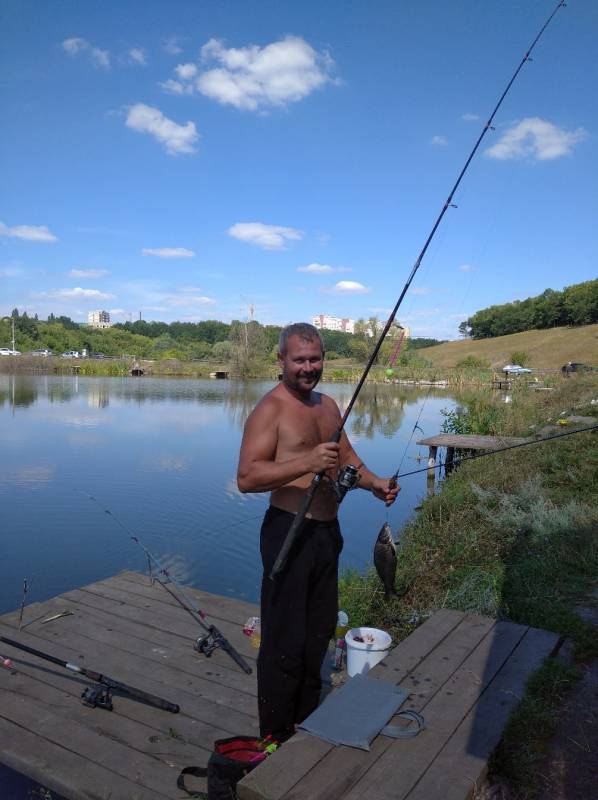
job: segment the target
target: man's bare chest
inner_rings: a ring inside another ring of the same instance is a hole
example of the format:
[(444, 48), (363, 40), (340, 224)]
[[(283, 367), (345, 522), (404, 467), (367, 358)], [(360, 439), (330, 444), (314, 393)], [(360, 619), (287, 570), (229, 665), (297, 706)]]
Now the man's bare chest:
[(278, 451), (287, 453), (294, 452), (303, 452), (331, 439), (336, 429), (337, 420), (334, 414), (330, 413), (320, 407), (316, 408), (298, 408), (279, 422), (278, 439)]

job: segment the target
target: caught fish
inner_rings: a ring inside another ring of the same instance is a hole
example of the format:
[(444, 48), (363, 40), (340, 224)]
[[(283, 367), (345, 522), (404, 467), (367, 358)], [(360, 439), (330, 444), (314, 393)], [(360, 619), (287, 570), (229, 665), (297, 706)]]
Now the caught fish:
[(396, 546), (394, 542), (390, 525), (385, 521), (378, 535), (374, 548), (374, 552), (373, 559), (376, 570), (384, 588), (386, 598), (397, 595), (395, 587), (395, 576), (397, 564), (397, 559)]

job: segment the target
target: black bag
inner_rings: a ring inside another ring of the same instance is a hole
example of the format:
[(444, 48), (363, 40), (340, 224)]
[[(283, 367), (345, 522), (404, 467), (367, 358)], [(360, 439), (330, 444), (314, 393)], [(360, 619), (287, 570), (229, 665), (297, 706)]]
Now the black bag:
[[(238, 736), (219, 740), (214, 743), (214, 751), (210, 756), (207, 768), (197, 767), (187, 767), (182, 770), (177, 780), (177, 786), (192, 797), (199, 798), (203, 800), (236, 800), (236, 786), (239, 781), (276, 749), (277, 743), (268, 737), (261, 739), (254, 737)], [(192, 775), (198, 777), (207, 777), (208, 792), (195, 792), (185, 787), (185, 775)]]

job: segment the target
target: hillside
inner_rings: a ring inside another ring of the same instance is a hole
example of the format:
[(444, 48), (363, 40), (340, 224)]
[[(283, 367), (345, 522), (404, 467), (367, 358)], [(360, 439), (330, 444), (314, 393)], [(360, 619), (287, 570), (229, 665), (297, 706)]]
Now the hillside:
[(499, 337), (476, 340), (467, 339), (449, 342), (418, 351), (436, 366), (452, 367), (469, 355), (490, 363), (493, 367), (501, 367), (510, 362), (511, 354), (520, 350), (528, 354), (527, 365), (536, 368), (558, 368), (568, 361), (576, 361), (598, 366), (598, 324), (579, 327), (564, 327), (541, 330), (533, 330)]

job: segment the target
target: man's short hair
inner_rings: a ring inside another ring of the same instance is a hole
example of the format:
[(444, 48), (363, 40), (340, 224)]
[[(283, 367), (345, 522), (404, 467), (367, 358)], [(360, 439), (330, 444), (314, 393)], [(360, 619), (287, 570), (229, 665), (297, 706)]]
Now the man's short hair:
[(325, 352), (324, 342), (320, 332), (314, 325), (307, 323), (294, 323), (284, 327), (280, 334), (278, 349), (280, 354), (286, 356), (288, 342), (289, 338), (294, 335), (305, 341), (312, 341), (315, 339), (319, 341), (322, 351), (323, 356)]

